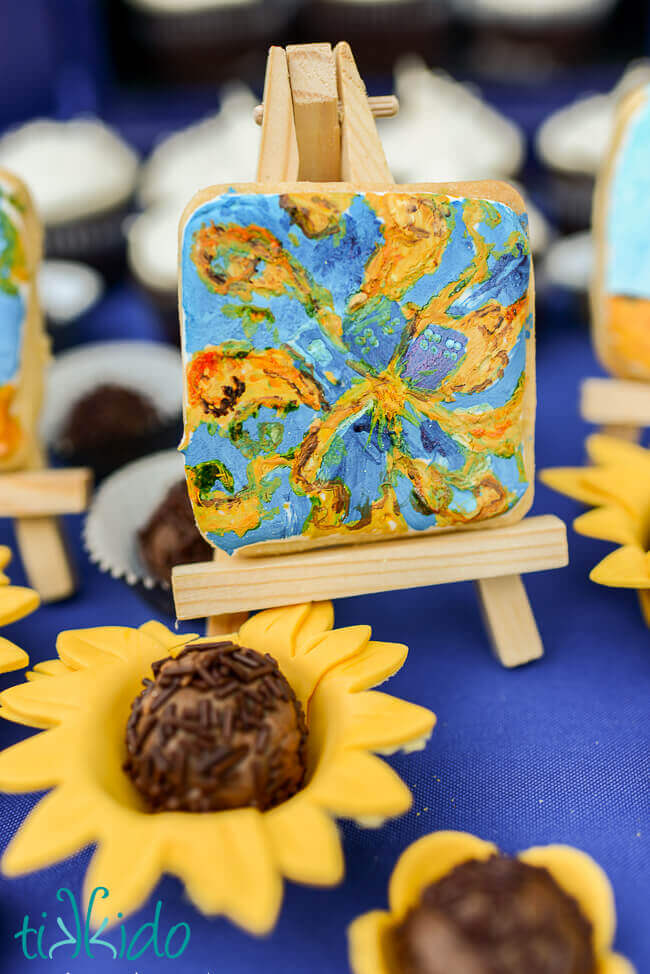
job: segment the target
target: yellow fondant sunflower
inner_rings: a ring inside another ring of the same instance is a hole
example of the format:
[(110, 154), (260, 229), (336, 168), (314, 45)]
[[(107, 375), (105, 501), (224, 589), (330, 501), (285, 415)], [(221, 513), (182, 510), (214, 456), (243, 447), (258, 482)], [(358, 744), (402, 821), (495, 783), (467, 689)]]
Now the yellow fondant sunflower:
[(148, 813), (122, 767), (125, 754), (125, 730), (131, 704), (140, 691), (142, 678), (152, 676), (151, 664), (163, 656), (176, 655), (192, 637), (175, 634), (152, 621), (137, 629), (109, 627), (63, 632), (56, 641), (59, 658), (36, 666), (27, 681), (0, 694), (0, 713), (6, 718), (46, 730), (0, 753), (0, 788), (16, 792), (53, 788), (35, 808), (9, 846), (1, 863), (5, 873), (13, 876), (50, 865), (93, 842), (98, 845), (85, 879), (86, 900), (98, 885), (111, 891), (93, 917), (94, 925), (134, 910), (144, 901), (164, 871), (179, 876), (196, 906), (206, 914), (221, 913), (254, 934), (271, 930), (281, 906), (283, 879), (323, 886), (337, 884), (343, 877), (342, 850), (333, 817), (341, 816), (372, 825), (407, 811), (413, 799), (408, 788), (393, 770), (375, 754), (424, 746), (436, 717), (426, 709), (369, 689), (399, 670), (408, 653), (404, 645), (371, 641), (371, 630), (365, 625), (333, 630), (333, 606), (327, 601), (264, 611), (250, 618), (234, 636), (223, 637), (275, 658), (305, 710), (309, 729), (307, 784), (289, 800), (263, 813), (253, 807), (207, 813), (171, 812)]
[[(418, 902), (426, 887), (441, 879), (456, 867), (467, 861), (488, 859), (499, 851), (495, 845), (467, 833), (451, 831), (441, 831), (421, 838), (408, 847), (398, 860), (389, 882), (389, 911), (372, 911), (357, 918), (350, 926), (348, 932), (350, 965), (354, 974), (393, 974), (385, 948), (389, 933)], [(608, 878), (598, 864), (584, 852), (566, 845), (551, 845), (530, 848), (516, 857), (529, 865), (545, 868), (560, 887), (577, 902), (583, 915), (591, 923), (596, 968), (593, 974), (635, 974), (634, 968), (625, 958), (611, 951), (615, 928), (615, 910), (613, 893)]]
[[(11, 562), (12, 552), (7, 546), (0, 546), (0, 625), (8, 625), (30, 614), (39, 606), (40, 600), (38, 593), (29, 588), (11, 585), (10, 580), (4, 573), (4, 568)], [(0, 636), (0, 673), (7, 673), (30, 665), (27, 653), (6, 638)]]
[(593, 435), (586, 440), (587, 453), (594, 466), (571, 468), (555, 468), (541, 472), (541, 480), (554, 489), (596, 508), (574, 520), (574, 530), (586, 536), (615, 543), (621, 546), (602, 560), (589, 575), (593, 581), (606, 586), (637, 589), (646, 623), (650, 625), (650, 451), (638, 445), (604, 435)]

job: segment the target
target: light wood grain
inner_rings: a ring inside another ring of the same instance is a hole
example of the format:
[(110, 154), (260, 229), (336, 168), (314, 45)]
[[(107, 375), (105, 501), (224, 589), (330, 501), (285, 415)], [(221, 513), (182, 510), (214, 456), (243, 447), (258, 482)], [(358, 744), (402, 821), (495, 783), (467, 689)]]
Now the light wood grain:
[(55, 602), (69, 597), (75, 593), (77, 582), (59, 520), (53, 517), (28, 517), (14, 520), (17, 544), (30, 586), (38, 592), (43, 603)]
[(249, 612), (242, 612), (240, 613), (225, 613), (221, 615), (208, 617), (206, 621), (205, 636), (216, 637), (236, 633), (249, 616)]
[(521, 665), (543, 656), (543, 647), (537, 626), (524, 585), (520, 575), (509, 575), (493, 578), (478, 579), (475, 584), (483, 619), (494, 653), (502, 664), (509, 668)]
[(263, 122), (257, 172), (257, 181), (262, 182), (282, 180), (297, 180), (299, 170), (298, 149), (286, 53), (281, 47), (270, 47), (267, 61), (264, 94), (264, 103), (266, 107)]
[[(395, 117), (399, 111), (399, 102), (397, 97), (393, 95), (386, 95), (382, 96), (368, 96), (368, 105), (374, 118), (388, 118)], [(253, 110), (253, 118), (256, 124), (262, 126), (264, 115), (264, 104), (259, 104)], [(342, 114), (342, 106), (339, 99), (338, 110), (339, 108), (339, 121)]]
[(232, 558), (228, 561), (179, 566), (173, 570), (172, 582), (177, 618), (192, 619), (210, 615), (385, 591), (559, 568), (569, 562), (565, 526), (557, 517), (545, 516), (525, 520), (514, 526), (484, 532), (464, 533), (380, 542), (370, 545), (335, 548), (253, 559)]
[(0, 477), (0, 517), (35, 517), (82, 512), (87, 509), (92, 483), (92, 472), (87, 468), (52, 469), (22, 471), (4, 474)]
[(582, 418), (589, 422), (601, 425), (625, 427), (644, 427), (650, 425), (650, 383), (632, 380), (599, 378), (589, 378), (582, 383), (580, 409)]
[(336, 180), (340, 178), (341, 150), (336, 69), (334, 56), (330, 44), (310, 44), (306, 45), (291, 45), (287, 47), (287, 58), (293, 103), (299, 158), (299, 179), (308, 181), (321, 180)]
[(349, 44), (341, 42), (335, 47), (336, 69), (339, 95), (342, 105), (341, 138), (341, 179), (353, 182), (365, 182), (391, 184), (393, 180), (386, 159), (383, 148), (368, 101), (366, 89), (357, 69)]

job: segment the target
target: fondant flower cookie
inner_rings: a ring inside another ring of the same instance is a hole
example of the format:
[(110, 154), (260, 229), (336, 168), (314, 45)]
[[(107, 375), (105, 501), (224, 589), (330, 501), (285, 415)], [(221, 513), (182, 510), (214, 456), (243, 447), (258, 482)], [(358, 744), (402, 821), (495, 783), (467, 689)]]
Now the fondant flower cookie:
[(554, 489), (596, 508), (576, 518), (573, 526), (578, 533), (594, 538), (612, 542), (620, 546), (600, 562), (590, 573), (591, 580), (605, 586), (637, 589), (646, 623), (650, 626), (650, 451), (640, 446), (603, 435), (593, 435), (586, 440), (587, 453), (594, 466), (581, 468), (556, 468), (541, 472), (541, 480)]
[[(36, 609), (40, 602), (38, 594), (30, 588), (11, 585), (10, 580), (4, 573), (4, 569), (9, 563), (12, 557), (11, 550), (5, 546), (0, 546), (0, 625), (8, 625), (28, 615)], [(29, 658), (26, 652), (6, 638), (0, 636), (0, 673), (7, 673), (24, 667), (29, 664)]]
[(426, 836), (408, 847), (397, 862), (389, 884), (389, 911), (374, 911), (358, 917), (349, 928), (349, 955), (353, 974), (445, 974), (461, 970), (470, 974), (533, 974), (635, 974), (628, 961), (611, 951), (615, 927), (615, 910), (612, 890), (604, 871), (586, 854), (570, 846), (556, 845), (531, 848), (515, 857), (503, 856), (496, 846), (464, 832), (443, 831)]
[[(86, 895), (100, 884), (111, 891), (100, 910), (110, 921), (139, 907), (164, 871), (179, 876), (197, 907), (207, 914), (222, 913), (250, 932), (260, 934), (272, 929), (281, 906), (283, 878), (316, 885), (334, 885), (343, 878), (343, 857), (334, 817), (342, 816), (370, 826), (407, 811), (413, 801), (408, 787), (377, 754), (423, 747), (436, 721), (431, 711), (369, 689), (398, 671), (407, 656), (406, 646), (372, 641), (368, 626), (334, 629), (330, 601), (264, 611), (250, 618), (237, 633), (217, 641), (179, 635), (152, 621), (137, 629), (109, 627), (63, 632), (56, 641), (59, 658), (37, 666), (27, 682), (0, 694), (3, 716), (45, 730), (0, 754), (0, 788), (16, 792), (53, 788), (32, 812), (4, 855), (3, 870), (13, 876), (52, 864), (93, 842), (98, 846), (85, 880)], [(105, 916), (94, 913), (95, 925)]]

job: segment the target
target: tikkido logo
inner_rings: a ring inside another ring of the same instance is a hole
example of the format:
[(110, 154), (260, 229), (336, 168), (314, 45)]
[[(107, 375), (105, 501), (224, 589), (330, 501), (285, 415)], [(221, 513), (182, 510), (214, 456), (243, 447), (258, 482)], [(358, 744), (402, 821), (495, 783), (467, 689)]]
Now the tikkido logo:
[[(21, 927), (14, 935), (14, 939), (19, 940), (26, 960), (61, 958), (64, 954), (70, 960), (82, 957), (97, 959), (108, 952), (113, 960), (124, 959), (135, 960), (148, 953), (158, 958), (177, 959), (185, 952), (190, 941), (191, 931), (188, 923), (180, 922), (170, 927), (165, 937), (161, 928), (162, 900), (157, 901), (152, 920), (144, 923), (129, 937), (125, 923), (116, 924), (111, 940), (102, 937), (109, 923), (107, 916), (94, 932), (91, 928), (91, 916), (96, 909), (95, 904), (98, 899), (106, 899), (109, 895), (109, 889), (99, 886), (92, 891), (83, 921), (82, 912), (72, 891), (64, 887), (57, 890), (56, 899), (69, 908), (70, 915), (57, 915), (48, 921), (48, 912), (41, 912), (40, 917), (43, 922), (30, 925), (30, 914), (25, 914)], [(117, 912), (116, 916), (120, 921), (124, 914)], [(65, 936), (61, 939), (54, 940), (61, 933)], [(52, 931), (51, 927), (54, 922), (57, 929)]]

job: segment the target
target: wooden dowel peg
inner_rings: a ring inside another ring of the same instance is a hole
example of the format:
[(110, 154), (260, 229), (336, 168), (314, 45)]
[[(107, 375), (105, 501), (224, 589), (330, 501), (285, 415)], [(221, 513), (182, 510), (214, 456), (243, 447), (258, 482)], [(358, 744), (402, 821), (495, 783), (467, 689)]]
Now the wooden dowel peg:
[(58, 517), (30, 517), (15, 519), (14, 523), (17, 543), (29, 585), (38, 592), (43, 603), (55, 602), (72, 596), (76, 589), (77, 579), (71, 563), (66, 543)]
[[(386, 95), (382, 96), (368, 96), (368, 105), (374, 118), (388, 118), (395, 117), (399, 111), (399, 102), (397, 97), (393, 95)], [(253, 110), (253, 117), (255, 124), (262, 126), (264, 115), (264, 104), (259, 104)], [(341, 102), (339, 101), (338, 109), (340, 119), (343, 111)]]

